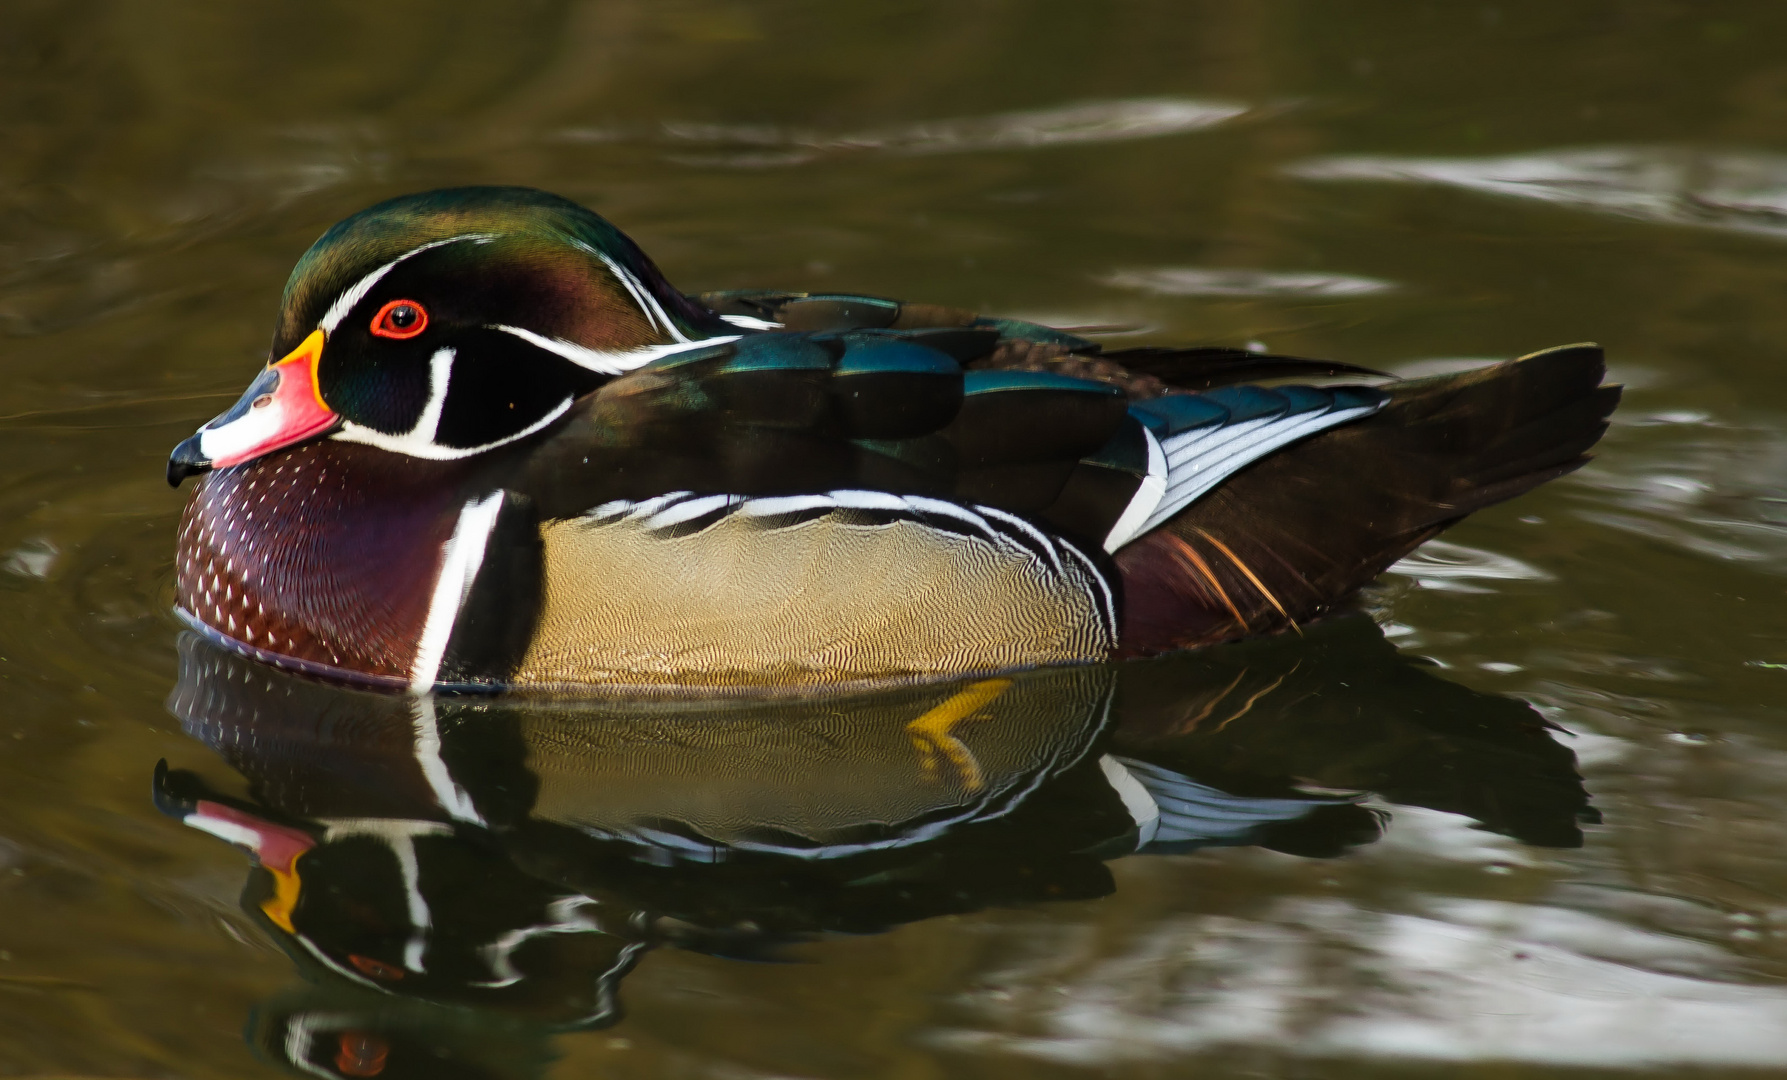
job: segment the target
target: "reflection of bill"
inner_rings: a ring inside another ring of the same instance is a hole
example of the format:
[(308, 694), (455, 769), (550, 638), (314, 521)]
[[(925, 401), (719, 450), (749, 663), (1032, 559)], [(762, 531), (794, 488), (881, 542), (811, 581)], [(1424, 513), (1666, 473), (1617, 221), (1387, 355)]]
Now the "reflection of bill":
[(1587, 804), (1569, 758), (1528, 707), (1442, 682), (1398, 656), (1365, 619), (1339, 620), (1311, 629), (1308, 637), (1123, 667), (1077, 667), (853, 697), (668, 703), (400, 697), (340, 689), (253, 665), (187, 637), (181, 681), (169, 705), (187, 729), (249, 778), (255, 801), (224, 797), (192, 771), (158, 769), (156, 795), (163, 810), (248, 851), (258, 860), (243, 906), (318, 988), (261, 1009), (255, 1039), (272, 1057), (316, 1076), (537, 1076), (549, 1032), (614, 1024), (619, 980), (658, 944), (732, 957), (763, 957), (818, 933), (875, 931), (917, 919), (1011, 903), (1099, 897), (1113, 888), (1105, 858), (1252, 843), (1298, 854), (1331, 855), (1380, 835), (1383, 812), (1359, 805), (1359, 793), (1481, 815), (1491, 827), (1534, 842), (1570, 843)]

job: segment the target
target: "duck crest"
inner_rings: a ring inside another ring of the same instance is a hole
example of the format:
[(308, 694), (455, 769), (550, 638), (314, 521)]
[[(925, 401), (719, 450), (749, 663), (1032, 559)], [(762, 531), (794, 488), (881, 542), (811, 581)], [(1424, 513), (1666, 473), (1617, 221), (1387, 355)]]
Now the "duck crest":
[(408, 680), (417, 656), (445, 546), (453, 533), (460, 479), (471, 470), (463, 462), (421, 462), (352, 443), (320, 441), (205, 476), (186, 509), (181, 526), (177, 565), (177, 602), (187, 618), (234, 643), (305, 666), (353, 671), (379, 679)]

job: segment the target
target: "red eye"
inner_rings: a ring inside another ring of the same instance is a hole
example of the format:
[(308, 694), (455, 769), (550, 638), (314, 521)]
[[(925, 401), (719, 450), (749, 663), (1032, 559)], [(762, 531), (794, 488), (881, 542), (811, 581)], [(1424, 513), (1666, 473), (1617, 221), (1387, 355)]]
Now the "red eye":
[(360, 972), (370, 977), (387, 981), (392, 981), (404, 978), (404, 971), (376, 959), (357, 954), (349, 954), (348, 960)]
[(382, 306), (372, 320), (371, 331), (373, 335), (400, 340), (412, 338), (425, 331), (428, 323), (427, 311), (417, 301), (401, 299), (391, 301)]

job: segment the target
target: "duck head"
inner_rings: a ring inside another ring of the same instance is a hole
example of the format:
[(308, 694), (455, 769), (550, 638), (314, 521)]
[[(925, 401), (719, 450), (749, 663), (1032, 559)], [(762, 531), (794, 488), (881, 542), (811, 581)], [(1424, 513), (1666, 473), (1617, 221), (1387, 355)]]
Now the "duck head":
[(580, 397), (609, 379), (664, 355), (733, 339), (737, 331), (675, 291), (634, 243), (605, 219), (565, 199), (526, 187), (469, 187), (399, 197), (364, 210), (329, 229), (300, 259), (286, 287), (269, 362), (235, 404), (173, 450), (167, 470), (170, 485), (212, 468), (242, 464), (313, 438), (329, 437), (428, 460), (462, 459), (523, 439), (552, 425)]

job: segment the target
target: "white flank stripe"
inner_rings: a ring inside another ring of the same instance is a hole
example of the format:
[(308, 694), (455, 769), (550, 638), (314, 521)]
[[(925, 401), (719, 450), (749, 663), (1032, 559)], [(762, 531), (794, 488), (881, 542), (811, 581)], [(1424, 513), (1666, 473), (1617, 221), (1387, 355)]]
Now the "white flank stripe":
[[(1070, 554), (1093, 584), (1088, 590), (1098, 608), (1111, 645), (1115, 644), (1118, 628), (1114, 592), (1094, 561), (1070, 542), (1054, 538), (1022, 519), (999, 509), (981, 505), (970, 508), (937, 499), (860, 489), (842, 489), (820, 494), (759, 497), (719, 494), (692, 497), (689, 491), (674, 492), (637, 502), (612, 500), (585, 512), (579, 520), (596, 527), (624, 521), (643, 521), (645, 528), (660, 529), (688, 521), (728, 506), (736, 506), (738, 514), (747, 518), (765, 518), (811, 510), (880, 510), (903, 515), (914, 524), (925, 525), (919, 514), (946, 517), (972, 526), (981, 541), (1026, 554), (1043, 574), (1052, 568), (1054, 578), (1067, 585), (1069, 577), (1061, 553)], [(1027, 537), (1042, 549), (1043, 558), (1014, 534)]]
[(796, 496), (765, 497), (747, 500), (740, 511), (747, 517), (766, 517), (799, 512), (814, 509), (827, 509), (835, 507), (835, 502), (826, 495), (800, 495)]
[(1152, 842), (1159, 828), (1160, 818), (1159, 808), (1142, 784), (1119, 762), (1109, 754), (1099, 758), (1099, 764), (1112, 788), (1116, 792), (1138, 829), (1137, 848)]
[(325, 313), (319, 325), (327, 333), (333, 333), (339, 324), (379, 281), (400, 263), (425, 251), (458, 242), (471, 241), (487, 243), (496, 238), (497, 234), (466, 234), (459, 236), (423, 244), (399, 256), (369, 273), (341, 294)]
[(1118, 643), (1119, 629), (1113, 593), (1108, 582), (1090, 558), (1071, 544), (1063, 544), (1062, 547), (1081, 563), (1088, 577), (1096, 584), (1102, 596), (1105, 620), (1109, 639), (1108, 646), (1114, 648)]
[(882, 492), (853, 489), (842, 489), (828, 493), (840, 508), (902, 511), (910, 509), (907, 502), (898, 496)]
[(743, 497), (720, 494), (691, 499), (669, 507), (649, 517), (645, 522), (646, 528), (657, 529), (673, 526), (741, 501)]
[(630, 512), (635, 504), (627, 500), (619, 499), (602, 504), (585, 512), (582, 516), (583, 520), (600, 523), (605, 520), (622, 516)]
[[(692, 495), (690, 491), (675, 491), (634, 503), (623, 504), (630, 508), (627, 515), (629, 519), (638, 519), (650, 516), (660, 510)], [(604, 505), (611, 506), (616, 505), (612, 503)]]
[(988, 539), (997, 542), (999, 536), (984, 517), (957, 504), (921, 496), (906, 496), (905, 500), (909, 506), (921, 512), (952, 518), (969, 524)]
[(995, 508), (977, 504), (976, 509), (987, 517), (1002, 521), (1026, 534), (1041, 545), (1058, 575), (1064, 572), (1057, 549), (1053, 541), (1029, 523), (1011, 514)]
[(487, 542), (503, 502), (504, 492), (498, 491), (482, 499), (468, 501), (461, 511), (453, 534), (443, 547), (442, 561), (421, 639), (412, 668), (411, 686), (417, 693), (424, 693), (433, 687), (454, 626), (483, 559)]

